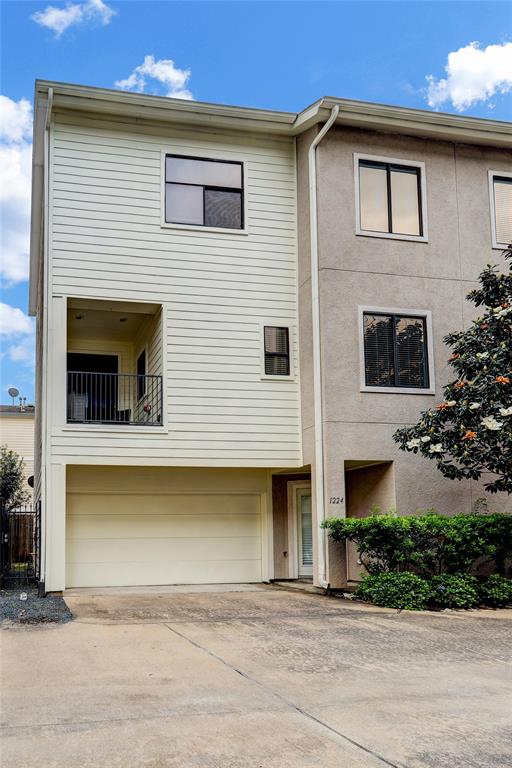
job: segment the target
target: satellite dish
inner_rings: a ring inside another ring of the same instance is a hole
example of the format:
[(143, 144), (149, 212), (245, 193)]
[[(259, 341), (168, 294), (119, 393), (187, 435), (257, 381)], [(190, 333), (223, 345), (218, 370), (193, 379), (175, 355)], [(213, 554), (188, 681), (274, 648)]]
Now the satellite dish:
[(12, 387), (8, 389), (8, 393), (12, 398), (16, 398), (19, 394), (19, 390), (17, 388), (13, 387)]

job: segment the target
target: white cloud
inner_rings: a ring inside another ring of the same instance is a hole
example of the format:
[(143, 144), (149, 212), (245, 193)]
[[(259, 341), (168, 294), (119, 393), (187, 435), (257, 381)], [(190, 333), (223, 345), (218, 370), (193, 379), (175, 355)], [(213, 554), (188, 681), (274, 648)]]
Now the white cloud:
[(0, 357), (27, 368), (33, 368), (35, 361), (35, 324), (34, 319), (28, 316), (19, 308), (0, 302), (0, 337), (2, 341), (2, 349)]
[(169, 97), (191, 100), (193, 96), (187, 86), (191, 73), (188, 69), (179, 69), (171, 59), (155, 60), (154, 55), (147, 55), (141, 65), (137, 66), (127, 78), (116, 81), (115, 86), (124, 90), (133, 90), (139, 92), (144, 92), (148, 84), (148, 80), (153, 81), (152, 85), (160, 92), (162, 85), (165, 90), (165, 95)]
[(0, 332), (1, 336), (9, 338), (21, 336), (33, 333), (34, 325), (33, 319), (24, 313), (21, 309), (2, 302), (0, 302)]
[(32, 126), (32, 109), (30, 104), (25, 98), (17, 102), (0, 95), (0, 110), (2, 117), (0, 124), (0, 176), (2, 180), (0, 187), (0, 212), (1, 234), (0, 259), (0, 276), (10, 284), (28, 279), (28, 266), (31, 186), (31, 162), (32, 148), (29, 140)]
[(16, 102), (5, 96), (0, 95), (0, 141), (19, 142), (30, 136), (32, 129), (32, 108), (30, 103), (26, 98)]
[(13, 362), (18, 363), (29, 368), (35, 367), (35, 339), (34, 334), (19, 343), (10, 345), (7, 350), (7, 357)]
[(468, 45), (449, 53), (446, 68), (446, 78), (438, 79), (431, 75), (426, 78), (428, 82), (427, 99), (429, 106), (436, 109), (449, 101), (457, 111), (462, 112), (478, 102), (487, 100), (496, 94), (504, 94), (512, 90), (512, 42), (492, 45), (482, 49), (478, 42), (472, 42)]
[(69, 27), (86, 23), (99, 23), (102, 25), (108, 25), (111, 19), (117, 12), (101, 0), (86, 0), (86, 2), (80, 3), (70, 3), (62, 8), (52, 6), (48, 6), (45, 10), (34, 13), (30, 18), (40, 25), (52, 30), (58, 39)]

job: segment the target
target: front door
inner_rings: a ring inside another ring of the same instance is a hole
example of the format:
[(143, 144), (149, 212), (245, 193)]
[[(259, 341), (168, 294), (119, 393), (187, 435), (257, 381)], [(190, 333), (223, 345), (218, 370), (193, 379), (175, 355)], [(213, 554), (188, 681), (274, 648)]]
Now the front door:
[(296, 491), (297, 530), (298, 540), (297, 544), (298, 560), (298, 577), (311, 577), (313, 573), (313, 541), (312, 518), (312, 509), (311, 488), (299, 487)]

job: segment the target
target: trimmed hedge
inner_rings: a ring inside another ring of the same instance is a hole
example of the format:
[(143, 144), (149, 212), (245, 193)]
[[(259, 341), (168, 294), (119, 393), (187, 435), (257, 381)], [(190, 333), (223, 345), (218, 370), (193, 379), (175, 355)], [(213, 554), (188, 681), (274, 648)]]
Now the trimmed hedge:
[(366, 575), (357, 589), (356, 594), (359, 599), (375, 605), (381, 605), (387, 608), (398, 608), (405, 611), (421, 611), (428, 607), (430, 591), (427, 581), (414, 573), (380, 573)]
[(430, 595), (430, 590), (427, 581), (412, 573), (406, 572), (402, 573), (390, 573), (370, 574), (364, 577), (356, 592), (357, 598), (381, 606), (406, 610), (423, 610), (427, 608)]
[(453, 608), (466, 609), (475, 607), (479, 604), (480, 600), (478, 589), (478, 583), (476, 578), (467, 574), (444, 574), (432, 577), (428, 582), (430, 590), (429, 606), (436, 608)]
[(380, 606), (405, 610), (424, 610), (428, 608), (441, 609), (447, 608), (468, 609), (483, 605), (494, 607), (503, 607), (512, 603), (512, 580), (496, 574), (480, 579), (467, 574), (444, 574), (427, 579), (409, 572), (387, 572), (376, 574), (369, 574), (363, 578), (355, 593), (359, 599)]
[(512, 605), (512, 580), (506, 578), (499, 574), (492, 574), (481, 581), (478, 585), (478, 590), (480, 601), (484, 604), (491, 607), (504, 607), (507, 605)]
[(512, 516), (498, 513), (457, 515), (449, 518), (432, 512), (422, 515), (409, 517), (388, 515), (377, 515), (361, 518), (327, 518), (322, 525), (329, 530), (331, 537), (336, 541), (349, 540), (355, 542), (362, 563), (370, 574), (411, 571), (423, 576), (433, 576), (445, 573), (467, 573), (476, 569), (477, 561), (491, 563), (496, 571), (504, 573), (506, 560), (512, 557)]

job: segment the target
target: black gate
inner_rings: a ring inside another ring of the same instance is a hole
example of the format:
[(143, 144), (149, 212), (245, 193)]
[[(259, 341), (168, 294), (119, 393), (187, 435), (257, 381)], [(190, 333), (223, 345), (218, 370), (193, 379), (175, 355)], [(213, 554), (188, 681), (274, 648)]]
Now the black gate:
[(4, 504), (0, 502), (0, 577), (2, 586), (13, 586), (40, 582), (40, 540), (41, 536), (40, 523), (41, 501), (33, 505), (22, 506), (10, 509), (6, 509)]

